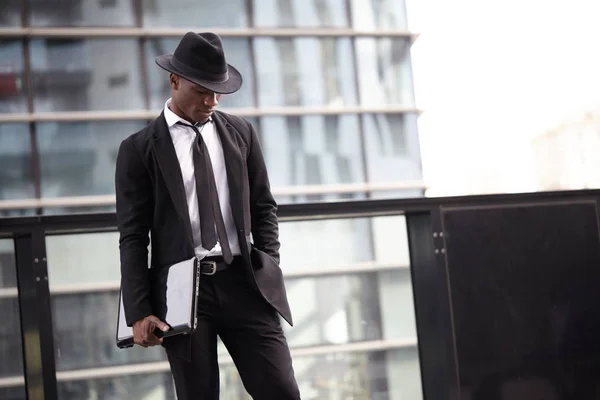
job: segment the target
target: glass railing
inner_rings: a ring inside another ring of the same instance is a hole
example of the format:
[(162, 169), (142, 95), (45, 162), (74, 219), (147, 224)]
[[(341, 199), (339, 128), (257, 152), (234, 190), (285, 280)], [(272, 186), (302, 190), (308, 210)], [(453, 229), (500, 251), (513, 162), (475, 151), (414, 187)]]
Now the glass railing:
[[(491, 234), (484, 229), (487, 213), (469, 223), (472, 214), (463, 210), (523, 208), (524, 218), (507, 221), (518, 232), (518, 224), (530, 224), (528, 210), (567, 202), (598, 204), (598, 192), (567, 192), (465, 198), (377, 200), (282, 205), (279, 210), (282, 269), (295, 322), (294, 327), (283, 324), (293, 354), (295, 373), (304, 399), (400, 399), (443, 398), (473, 384), (463, 378), (486, 373), (485, 367), (474, 372), (461, 350), (477, 348), (478, 337), (464, 339), (456, 324), (465, 326), (463, 309), (477, 304), (463, 302), (473, 292), (481, 297), (480, 307), (494, 291), (480, 292), (477, 288), (486, 284), (479, 275), (464, 269), (476, 258), (484, 269), (506, 230), (495, 232), (486, 245), (469, 249), (456, 245), (459, 236), (478, 222), (481, 236)], [(0, 327), (0, 398), (119, 399), (132, 398), (150, 400), (175, 399), (174, 387), (163, 348), (116, 348), (115, 325), (117, 320), (120, 268), (114, 213), (61, 215), (0, 219), (0, 308), (4, 320)], [(236, 369), (223, 345), (219, 343), (221, 399), (248, 399)], [(506, 250), (518, 255), (538, 250), (525, 246)], [(572, 212), (555, 207), (553, 217), (559, 219)], [(480, 326), (481, 332), (498, 328)], [(470, 276), (479, 276), (480, 281), (470, 281)], [(457, 220), (464, 224), (455, 232)]]
[[(395, 382), (396, 396), (421, 392), (416, 330), (405, 215), (395, 215), (354, 217), (334, 216), (316, 219), (290, 215), (280, 222), (281, 256), (288, 296), (295, 320), (294, 328), (283, 324), (293, 355), (299, 385), (308, 398), (334, 398), (378, 393), (379, 397), (393, 388), (368, 382)], [(52, 320), (53, 355), (59, 398), (77, 399), (90, 398), (123, 398), (121, 392), (140, 399), (167, 399), (175, 397), (164, 350), (160, 348), (145, 349), (138, 347), (122, 350), (115, 347), (115, 322), (117, 318), (120, 274), (118, 236), (110, 214), (104, 214), (106, 223), (91, 227), (86, 226), (87, 215), (41, 217), (41, 224), (33, 224), (42, 228), (46, 258), (47, 280)], [(243, 398), (243, 385), (223, 345), (219, 343), (223, 398)], [(20, 359), (21, 351), (17, 308), (9, 325), (15, 331), (3, 341), (6, 348), (0, 359)], [(24, 392), (23, 367), (11, 362), (0, 385), (15, 392), (14, 399)], [(17, 281), (6, 276), (3, 301), (12, 301), (13, 308), (18, 306)], [(61, 221), (71, 225), (62, 229), (44, 225), (43, 221)], [(387, 371), (403, 370), (402, 376), (391, 378)], [(14, 251), (5, 251), (7, 261), (14, 259)], [(3, 239), (4, 249), (12, 246), (13, 240)], [(13, 262), (7, 264), (14, 276), (15, 266)]]

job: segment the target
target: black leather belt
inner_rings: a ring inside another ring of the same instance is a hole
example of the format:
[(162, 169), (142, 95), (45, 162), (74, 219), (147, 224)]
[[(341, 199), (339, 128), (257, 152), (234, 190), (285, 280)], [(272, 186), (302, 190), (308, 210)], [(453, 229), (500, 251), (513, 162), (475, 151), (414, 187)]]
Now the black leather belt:
[(201, 260), (200, 261), (200, 272), (205, 275), (214, 275), (217, 273), (225, 270), (236, 264), (236, 262), (241, 261), (241, 256), (235, 256), (232, 264), (228, 264), (224, 262), (222, 257), (207, 257)]

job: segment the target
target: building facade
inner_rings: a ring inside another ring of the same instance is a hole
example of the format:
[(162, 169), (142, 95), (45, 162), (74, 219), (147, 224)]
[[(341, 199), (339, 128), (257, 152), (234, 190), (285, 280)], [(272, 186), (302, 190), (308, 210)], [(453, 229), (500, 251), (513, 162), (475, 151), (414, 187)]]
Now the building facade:
[[(153, 62), (156, 55), (172, 52), (183, 34), (189, 30), (217, 32), (223, 39), (227, 59), (244, 75), (244, 87), (236, 94), (223, 97), (219, 108), (248, 118), (258, 130), (276, 199), (280, 203), (422, 196), (423, 187), (410, 54), (414, 35), (408, 32), (404, 0), (56, 0), (5, 0), (0, 17), (0, 217), (114, 210), (114, 168), (119, 142), (158, 115), (169, 95), (168, 75)], [(422, 397), (405, 225), (402, 217), (379, 217), (281, 223), (282, 264), (296, 325), (286, 329), (304, 399), (417, 399)], [(114, 342), (119, 283), (118, 234), (106, 233), (52, 236), (46, 241), (60, 399), (173, 399), (174, 393), (164, 353), (159, 349), (117, 350)], [(13, 242), (0, 238), (0, 308), (8, 311), (8, 323), (0, 324), (0, 399), (20, 399), (24, 397)], [(222, 350), (222, 399), (243, 399), (244, 388), (224, 348)]]
[(532, 142), (532, 151), (537, 185), (536, 190), (564, 190), (595, 189), (600, 188), (600, 178), (597, 171), (600, 167), (600, 161), (597, 156), (600, 146), (600, 111), (585, 112), (581, 117), (566, 121), (536, 137)]

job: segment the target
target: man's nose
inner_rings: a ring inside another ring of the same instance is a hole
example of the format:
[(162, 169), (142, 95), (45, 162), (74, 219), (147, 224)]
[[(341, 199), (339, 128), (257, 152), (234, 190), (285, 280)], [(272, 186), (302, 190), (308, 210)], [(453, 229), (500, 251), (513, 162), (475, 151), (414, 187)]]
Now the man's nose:
[(212, 94), (208, 94), (205, 100), (205, 104), (211, 107), (216, 107), (214, 106), (218, 105), (218, 94), (214, 93), (210, 93)]

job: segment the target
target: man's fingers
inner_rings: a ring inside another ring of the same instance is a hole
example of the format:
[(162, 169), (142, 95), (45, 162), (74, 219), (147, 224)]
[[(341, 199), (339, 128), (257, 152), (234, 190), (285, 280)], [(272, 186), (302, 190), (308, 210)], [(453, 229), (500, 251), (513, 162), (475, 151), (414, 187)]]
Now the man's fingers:
[(150, 337), (148, 337), (141, 340), (139, 344), (141, 346), (145, 348), (150, 347), (156, 346), (157, 345), (162, 344), (162, 339), (160, 339), (154, 336)]
[(152, 334), (150, 334), (144, 341), (147, 347), (148, 346), (154, 346), (162, 344), (163, 341), (162, 338), (159, 338)]
[(165, 323), (156, 317), (155, 316), (151, 316), (147, 318), (152, 324), (153, 325), (150, 330), (153, 331), (155, 327), (165, 332), (169, 330), (169, 326)]
[(149, 316), (141, 320), (138, 325), (134, 325), (134, 343), (139, 345), (145, 348), (163, 344), (163, 339), (154, 334), (156, 329), (166, 332), (170, 329), (168, 325), (155, 316)]

